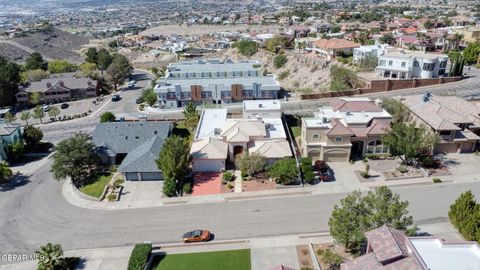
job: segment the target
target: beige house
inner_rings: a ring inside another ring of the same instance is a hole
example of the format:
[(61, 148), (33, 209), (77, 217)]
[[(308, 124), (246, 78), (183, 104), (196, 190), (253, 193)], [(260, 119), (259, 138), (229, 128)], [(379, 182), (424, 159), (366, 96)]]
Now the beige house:
[(76, 78), (74, 73), (66, 73), (62, 74), (56, 74), (55, 76), (36, 82), (31, 82), (27, 87), (22, 87), (16, 95), (17, 103), (24, 104), (29, 104), (30, 100), (29, 97), (35, 92), (40, 94), (40, 103), (50, 104), (64, 102), (79, 98), (90, 97), (94, 97), (98, 95), (98, 91), (97, 82), (92, 80), (89, 78)]
[(360, 47), (360, 44), (344, 39), (334, 38), (329, 39), (319, 39), (313, 42), (313, 46), (312, 50), (320, 55), (330, 61), (335, 59), (338, 55), (353, 55), (353, 49)]
[(366, 98), (340, 98), (330, 102), (329, 106), (320, 107), (318, 112), (315, 113), (313, 118), (302, 118), (301, 141), (300, 149), (303, 156), (310, 157), (312, 161), (321, 160), (331, 162), (346, 162), (351, 158), (361, 158), (368, 154), (376, 154), (380, 155), (389, 153), (388, 147), (383, 146), (380, 140), (381, 136), (385, 133), (389, 126), (391, 121), (391, 116), (374, 102)]
[(237, 156), (246, 151), (250, 153), (257, 153), (265, 157), (270, 165), (279, 159), (292, 156), (292, 152), (284, 127), (282, 119), (274, 116), (282, 115), (280, 105), (277, 101), (264, 101), (260, 102), (253, 99), (253, 101), (244, 101), (244, 108), (248, 109), (244, 113), (244, 118), (227, 118), (227, 109), (205, 109), (202, 113), (195, 134), (195, 138), (190, 152), (192, 156), (192, 168), (194, 172), (205, 171), (220, 171), (225, 170), (227, 163), (232, 164)]
[(435, 146), (434, 153), (469, 153), (473, 152), (480, 138), (480, 107), (461, 98), (454, 96), (439, 96), (428, 94), (422, 95), (416, 95), (401, 97), (399, 99), (410, 111), (414, 122), (428, 126), (434, 132), (438, 133), (441, 139), (440, 143)]

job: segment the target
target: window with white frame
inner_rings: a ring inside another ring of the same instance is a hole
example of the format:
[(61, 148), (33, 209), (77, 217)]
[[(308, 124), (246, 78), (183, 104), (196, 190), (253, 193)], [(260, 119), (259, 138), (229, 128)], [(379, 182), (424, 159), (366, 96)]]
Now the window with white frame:
[(312, 135), (312, 139), (315, 140), (316, 140), (320, 139), (320, 135), (315, 133), (315, 134)]
[(344, 140), (343, 139), (342, 137), (336, 137), (335, 140), (336, 142), (340, 142)]
[(389, 149), (388, 147), (383, 145), (380, 140), (373, 140), (375, 141), (370, 141), (367, 146), (367, 153), (372, 154), (384, 154), (389, 153)]

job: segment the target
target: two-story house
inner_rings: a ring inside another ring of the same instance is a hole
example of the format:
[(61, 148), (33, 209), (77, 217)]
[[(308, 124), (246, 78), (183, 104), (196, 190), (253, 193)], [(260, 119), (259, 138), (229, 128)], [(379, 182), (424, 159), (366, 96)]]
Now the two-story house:
[(263, 75), (261, 69), (261, 63), (257, 61), (242, 61), (236, 62), (211, 59), (207, 60), (186, 61), (170, 64), (167, 68), (166, 74), (164, 79), (158, 81), (154, 89), (160, 106), (164, 108), (174, 108), (181, 107), (189, 102), (193, 102), (197, 104), (207, 101), (215, 104), (219, 104), (235, 102), (252, 99), (276, 99), (280, 90), (280, 85), (273, 75)]
[(395, 50), (387, 51), (382, 55), (378, 55), (378, 64), (376, 68), (376, 75), (383, 78), (395, 79), (426, 78), (432, 78), (444, 76), (446, 72), (448, 57), (447, 55), (431, 54), (417, 51)]
[(351, 158), (361, 158), (368, 154), (376, 154), (380, 155), (389, 153), (388, 147), (382, 145), (381, 140), (381, 136), (385, 134), (391, 122), (391, 115), (372, 101), (367, 98), (340, 98), (330, 102), (329, 106), (323, 106), (315, 113), (313, 118), (303, 118), (301, 132), (301, 145), (300, 147), (302, 155), (310, 157), (312, 161), (321, 160), (332, 162), (346, 162)]
[(40, 94), (40, 103), (52, 104), (69, 101), (73, 99), (76, 99), (88, 97), (94, 97), (98, 95), (98, 91), (97, 82), (88, 78), (77, 78), (74, 73), (64, 73), (62, 74), (57, 74), (53, 75), (49, 78), (36, 82), (32, 82), (25, 87), (21, 87), (16, 95), (17, 103), (22, 104), (29, 104), (30, 100), (29, 97), (35, 92)]
[(376, 44), (372, 45), (364, 45), (353, 49), (353, 62), (355, 63), (359, 63), (368, 58), (378, 58), (378, 56), (383, 54), (391, 47), (387, 44)]
[(22, 140), (22, 136), (21, 129), (19, 125), (7, 124), (3, 121), (5, 120), (0, 120), (0, 161), (9, 159), (8, 158), (8, 154), (9, 150), (8, 146), (11, 144), (18, 142)]
[(423, 95), (416, 95), (399, 97), (399, 100), (409, 109), (413, 121), (420, 125), (421, 124), (427, 126), (434, 132), (438, 133), (440, 137), (440, 142), (434, 147), (434, 153), (470, 153), (474, 151), (476, 146), (480, 139), (480, 107), (456, 96), (438, 96), (427, 93)]

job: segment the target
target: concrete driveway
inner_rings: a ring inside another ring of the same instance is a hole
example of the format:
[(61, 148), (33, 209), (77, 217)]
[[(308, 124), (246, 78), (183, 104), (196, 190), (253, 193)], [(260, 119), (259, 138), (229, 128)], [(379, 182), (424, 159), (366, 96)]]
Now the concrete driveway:
[(285, 247), (276, 247), (254, 248), (251, 249), (251, 258), (252, 270), (267, 270), (279, 265), (287, 266), (294, 269), (298, 269), (299, 265), (297, 254), (295, 246), (289, 246)]
[(120, 200), (118, 203), (124, 205), (128, 205), (128, 207), (147, 207), (153, 205), (159, 205), (160, 199), (164, 197), (163, 190), (163, 181), (124, 181), (124, 188)]

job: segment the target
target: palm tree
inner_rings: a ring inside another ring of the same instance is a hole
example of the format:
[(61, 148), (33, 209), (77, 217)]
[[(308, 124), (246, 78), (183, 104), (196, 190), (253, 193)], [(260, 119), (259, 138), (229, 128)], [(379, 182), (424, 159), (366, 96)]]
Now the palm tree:
[(48, 243), (47, 245), (39, 247), (41, 248), (34, 253), (38, 256), (37, 269), (40, 270), (54, 270), (55, 267), (64, 265), (63, 254), (63, 250), (60, 244), (56, 244)]
[(24, 121), (25, 121), (26, 125), (28, 125), (28, 121), (31, 117), (31, 116), (30, 112), (26, 111), (25, 111), (21, 113), (20, 119)]
[(54, 106), (53, 106), (49, 109), (48, 114), (49, 116), (53, 116), (55, 119), (56, 122), (57, 118), (57, 117), (60, 113), (60, 109), (58, 107)]

